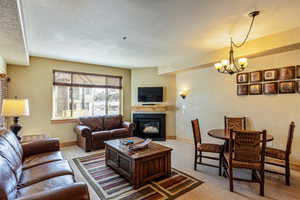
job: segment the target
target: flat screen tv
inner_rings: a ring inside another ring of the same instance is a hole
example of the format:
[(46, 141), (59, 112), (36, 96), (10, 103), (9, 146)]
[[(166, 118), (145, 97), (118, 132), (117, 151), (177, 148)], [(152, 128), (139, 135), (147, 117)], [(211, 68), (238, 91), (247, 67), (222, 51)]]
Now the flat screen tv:
[(139, 87), (138, 90), (138, 102), (163, 102), (163, 87)]

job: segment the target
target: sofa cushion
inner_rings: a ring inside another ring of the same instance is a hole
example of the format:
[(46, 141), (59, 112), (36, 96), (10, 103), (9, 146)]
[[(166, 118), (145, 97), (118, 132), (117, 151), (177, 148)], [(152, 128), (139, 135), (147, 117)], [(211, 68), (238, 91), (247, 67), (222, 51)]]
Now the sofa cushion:
[(96, 132), (92, 132), (92, 141), (93, 147), (94, 149), (103, 148), (104, 146), (104, 141), (112, 139), (111, 138), (111, 131), (98, 131)]
[(24, 187), (19, 189), (17, 195), (19, 197), (30, 195), (40, 192), (47, 191), (55, 188), (64, 186), (70, 184), (74, 183), (74, 179), (72, 175), (62, 175), (64, 176), (59, 176), (48, 179), (31, 185), (30, 186)]
[(19, 141), (13, 132), (4, 128), (0, 128), (0, 136), (4, 137), (13, 148), (21, 160), (22, 160), (23, 156), (23, 149)]
[(109, 140), (111, 137), (111, 131), (94, 131), (96, 132), (92, 132), (92, 141), (93, 143), (98, 141), (99, 140)]
[(6, 159), (1, 156), (0, 157), (0, 199), (15, 199), (17, 192), (17, 181), (14, 172)]
[(128, 128), (117, 128), (119, 129), (115, 129), (111, 130), (112, 137), (127, 137), (128, 135)]
[(103, 116), (93, 116), (89, 117), (81, 117), (79, 118), (80, 124), (86, 125), (86, 126), (90, 127), (92, 131), (99, 131), (104, 130), (103, 121)]
[(7, 160), (8, 164), (14, 172), (15, 175), (18, 182), (20, 180), (22, 173), (22, 158), (20, 158), (20, 152), (16, 151), (15, 152), (16, 147), (12, 146), (12, 143), (9, 143), (7, 140), (7, 134), (11, 134), (13, 137), (11, 138), (15, 137), (12, 132), (9, 131), (4, 134), (1, 134), (0, 137), (0, 156)]
[(37, 154), (30, 156), (26, 157), (24, 161), (23, 162), (23, 170), (26, 169), (39, 165), (50, 162), (61, 160), (63, 160), (63, 158), (60, 152), (58, 151), (54, 151), (56, 152), (49, 152), (45, 153)]
[(109, 130), (116, 129), (121, 127), (122, 119), (122, 115), (107, 115), (105, 116), (104, 117), (104, 128), (105, 130)]
[(61, 161), (56, 161), (43, 164), (33, 167), (23, 170), (23, 172), (22, 177), (18, 185), (19, 187), (23, 187), (51, 178), (58, 176), (65, 175), (73, 175), (73, 172), (68, 163), (68, 161), (64, 160), (59, 160)]

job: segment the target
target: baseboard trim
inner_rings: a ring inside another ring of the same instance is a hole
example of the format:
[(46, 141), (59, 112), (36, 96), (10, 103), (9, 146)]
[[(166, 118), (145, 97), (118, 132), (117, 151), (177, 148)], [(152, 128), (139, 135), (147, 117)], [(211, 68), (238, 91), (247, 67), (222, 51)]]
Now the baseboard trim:
[(166, 136), (166, 139), (169, 139), (176, 140), (176, 136)]
[(77, 141), (71, 141), (67, 142), (64, 142), (60, 143), (60, 147), (64, 147), (76, 145), (77, 143)]

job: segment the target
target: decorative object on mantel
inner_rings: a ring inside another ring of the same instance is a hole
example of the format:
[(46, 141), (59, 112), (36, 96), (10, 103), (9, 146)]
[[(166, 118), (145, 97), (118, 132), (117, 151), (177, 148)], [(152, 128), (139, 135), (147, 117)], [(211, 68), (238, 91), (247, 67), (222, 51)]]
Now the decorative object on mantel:
[[(237, 89), (237, 95), (240, 96), (251, 94), (249, 95), (258, 95), (262, 94), (269, 95), (283, 94), (300, 93), (300, 64), (295, 66), (289, 66), (276, 69), (270, 69), (258, 71), (238, 73), (236, 77)], [(250, 80), (250, 85), (248, 79)]]
[(1, 115), (7, 117), (14, 117), (14, 123), (10, 128), (15, 134), (18, 139), (21, 140), (21, 138), (22, 137), (18, 136), (18, 132), (21, 130), (22, 126), (23, 125), (19, 124), (19, 117), (22, 116), (29, 116), (29, 108), (28, 99), (17, 99), (17, 97), (14, 99), (3, 99), (2, 106), (2, 110)]
[(232, 39), (231, 37), (230, 40), (230, 45), (229, 60), (223, 60), (219, 63), (217, 63), (216, 62), (215, 67), (218, 71), (218, 72), (232, 75), (232, 74), (237, 73), (243, 71), (246, 67), (248, 63), (247, 60), (247, 58), (240, 58), (237, 60), (234, 56), (234, 54), (233, 47), (238, 48), (242, 47), (246, 42), (252, 29), (255, 17), (259, 15), (260, 12), (258, 11), (254, 11), (250, 13), (249, 12), (249, 16), (253, 18), (252, 19), (249, 29), (245, 38), (240, 44), (235, 43)]
[(188, 90), (182, 90), (179, 92), (179, 96), (183, 99), (185, 99), (188, 94)]

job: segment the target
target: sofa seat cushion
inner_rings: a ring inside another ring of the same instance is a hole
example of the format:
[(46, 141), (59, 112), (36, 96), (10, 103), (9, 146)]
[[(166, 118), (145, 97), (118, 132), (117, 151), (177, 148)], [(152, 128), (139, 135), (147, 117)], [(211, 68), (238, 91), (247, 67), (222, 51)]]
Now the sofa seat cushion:
[(25, 158), (24, 162), (23, 163), (23, 170), (26, 169), (39, 165), (50, 162), (56, 161), (63, 160), (63, 158), (60, 152), (58, 151), (53, 151), (55, 152), (50, 152), (33, 155)]
[(107, 115), (105, 116), (104, 117), (104, 128), (105, 130), (109, 130), (116, 129), (121, 127), (122, 119), (122, 115)]
[(23, 170), (22, 178), (21, 179), (18, 185), (19, 187), (23, 187), (51, 178), (63, 175), (73, 175), (73, 172), (68, 163), (68, 161), (64, 160), (59, 160), (61, 161), (56, 161), (43, 164)]
[(103, 116), (93, 116), (89, 117), (81, 117), (79, 118), (80, 124), (86, 125), (86, 126), (90, 127), (92, 131), (99, 131), (104, 130), (103, 120)]
[(92, 132), (92, 136), (93, 142), (97, 141), (98, 140), (109, 140), (111, 137), (111, 131), (94, 131), (96, 132)]
[(98, 131), (96, 132), (92, 132), (92, 143), (93, 149), (97, 149), (105, 147), (104, 146), (104, 141), (109, 140), (111, 140), (112, 136), (111, 138), (111, 131)]
[(115, 129), (111, 130), (112, 137), (127, 137), (128, 135), (128, 128), (118, 128), (120, 129)]
[(74, 183), (74, 179), (72, 175), (62, 175), (64, 176), (59, 176), (55, 177), (39, 182), (36, 183), (19, 189), (17, 193), (18, 197), (20, 197), (34, 194), (40, 192), (47, 191), (55, 188), (64, 186), (69, 184), (73, 184)]

